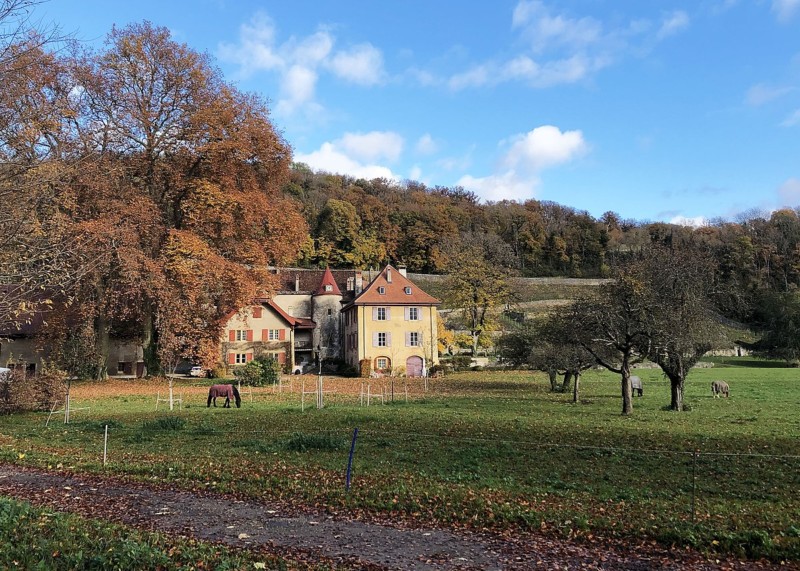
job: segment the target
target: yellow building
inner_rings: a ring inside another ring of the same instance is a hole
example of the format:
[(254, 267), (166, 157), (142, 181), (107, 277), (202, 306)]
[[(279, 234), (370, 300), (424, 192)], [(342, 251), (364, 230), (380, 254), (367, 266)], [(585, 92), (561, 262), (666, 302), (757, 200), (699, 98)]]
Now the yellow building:
[(345, 361), (351, 366), (358, 367), (363, 360), (368, 360), (371, 371), (424, 377), (431, 366), (438, 364), (437, 319), (437, 308), (441, 302), (423, 291), (407, 278), (404, 270), (399, 271), (389, 264), (350, 302), (342, 308)]

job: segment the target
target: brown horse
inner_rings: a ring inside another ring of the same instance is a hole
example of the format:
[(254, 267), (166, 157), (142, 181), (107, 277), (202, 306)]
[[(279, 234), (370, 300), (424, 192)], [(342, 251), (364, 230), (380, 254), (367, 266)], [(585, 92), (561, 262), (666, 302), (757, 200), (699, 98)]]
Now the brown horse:
[(230, 408), (230, 401), (235, 399), (236, 407), (240, 409), (241, 403), (240, 394), (236, 386), (228, 384), (218, 384), (210, 387), (208, 396), (207, 407), (211, 407), (212, 401), (216, 408), (216, 398), (225, 396), (224, 408)]

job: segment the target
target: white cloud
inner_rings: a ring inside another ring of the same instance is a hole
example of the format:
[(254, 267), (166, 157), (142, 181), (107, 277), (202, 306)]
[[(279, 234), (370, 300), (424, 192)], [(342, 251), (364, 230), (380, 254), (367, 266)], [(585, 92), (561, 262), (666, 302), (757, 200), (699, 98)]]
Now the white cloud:
[(800, 179), (796, 178), (790, 178), (781, 185), (778, 190), (778, 194), (781, 206), (788, 206), (795, 207), (800, 206)]
[(697, 228), (702, 227), (708, 225), (708, 219), (703, 216), (690, 217), (680, 216), (675, 216), (668, 222), (672, 224)]
[(426, 133), (419, 138), (416, 143), (415, 148), (415, 153), (422, 155), (431, 155), (437, 152), (439, 147), (430, 134)]
[[(519, 0), (513, 11), (511, 27), (519, 36), (515, 43), (524, 42), (525, 47), (510, 57), (473, 63), (464, 70), (450, 75), (444, 82), (452, 90), (498, 85), (506, 82), (522, 81), (537, 89), (579, 82), (622, 59), (631, 55), (643, 57), (660, 41), (685, 29), (690, 24), (690, 18), (684, 10), (665, 13), (660, 24), (639, 18), (626, 21), (614, 20), (613, 24), (607, 24), (594, 17), (572, 15), (549, 6), (538, 0)], [(420, 84), (436, 85), (435, 78), (416, 71)]]
[(264, 12), (257, 12), (248, 23), (241, 24), (237, 43), (219, 43), (217, 54), (220, 60), (238, 64), (240, 77), (248, 77), (260, 72), (277, 73), (281, 97), (277, 103), (276, 109), (279, 113), (292, 114), (301, 111), (317, 111), (322, 108), (314, 101), (317, 80), (321, 71), (326, 71), (347, 82), (364, 86), (374, 85), (382, 82), (385, 76), (382, 52), (370, 44), (361, 44), (348, 49), (336, 50), (336, 38), (328, 29), (322, 28), (307, 37), (291, 37), (279, 44), (275, 23)]
[(571, 49), (581, 48), (597, 42), (603, 37), (603, 27), (601, 22), (589, 17), (573, 18), (563, 15), (552, 15), (549, 10), (542, 2), (522, 0), (515, 8), (512, 17), (512, 28), (523, 28), (523, 33), (530, 41), (534, 51), (540, 52), (553, 47), (567, 47)]
[(540, 171), (546, 168), (567, 162), (586, 153), (588, 148), (581, 131), (569, 131), (563, 132), (555, 126), (546, 125), (538, 127), (523, 135), (518, 135), (512, 139), (512, 143), (502, 162), (508, 169), (522, 169), (526, 171)]
[(543, 170), (572, 161), (588, 152), (589, 148), (581, 131), (563, 131), (554, 126), (547, 125), (538, 127), (524, 134), (517, 135), (502, 143), (509, 147), (500, 160), (497, 171), (485, 177), (476, 177), (468, 174), (461, 177), (458, 184), (487, 200), (525, 200), (533, 197), (540, 184), (540, 174)]
[(779, 98), (786, 94), (791, 92), (794, 88), (786, 87), (773, 87), (762, 84), (758, 84), (751, 87), (746, 94), (745, 100), (748, 105), (755, 106), (760, 106)]
[(334, 173), (345, 174), (358, 178), (372, 179), (376, 178), (399, 179), (389, 168), (383, 166), (370, 164), (363, 164), (355, 160), (336, 148), (333, 143), (326, 142), (317, 150), (307, 154), (297, 153), (294, 161), (307, 164), (311, 169)]
[(370, 44), (363, 44), (346, 51), (339, 52), (330, 60), (329, 68), (339, 77), (357, 84), (368, 86), (379, 84), (384, 80), (383, 57), (381, 51)]
[(776, 15), (778, 21), (785, 23), (789, 22), (800, 9), (800, 0), (772, 0), (772, 10)]
[(309, 165), (312, 169), (348, 175), (358, 178), (371, 179), (375, 178), (400, 179), (389, 167), (379, 164), (381, 160), (395, 161), (399, 158), (404, 146), (404, 139), (399, 135), (392, 132), (381, 132), (375, 131), (366, 134), (356, 133), (345, 133), (341, 138), (331, 142), (324, 142), (319, 149), (310, 153), (296, 153), (294, 160)]
[(489, 201), (512, 200), (522, 201), (533, 198), (540, 182), (537, 176), (520, 177), (514, 170), (477, 178), (470, 175), (464, 175), (457, 181), (457, 185), (475, 193), (483, 199)]
[(313, 99), (317, 78), (316, 72), (309, 68), (298, 65), (293, 65), (284, 74), (281, 86), (281, 98), (278, 103), (278, 111), (284, 114), (291, 114), (300, 107)]
[(382, 158), (391, 161), (396, 161), (401, 154), (404, 146), (404, 138), (396, 133), (388, 131), (373, 131), (368, 133), (346, 133), (342, 138), (335, 142), (336, 146), (341, 148), (349, 154), (360, 160), (374, 161)]
[(689, 23), (689, 17), (684, 11), (674, 11), (663, 18), (661, 26), (656, 36), (659, 40), (672, 36), (688, 27)]
[(795, 126), (800, 125), (800, 108), (791, 113), (782, 123), (781, 121), (781, 126), (786, 127), (791, 127)]

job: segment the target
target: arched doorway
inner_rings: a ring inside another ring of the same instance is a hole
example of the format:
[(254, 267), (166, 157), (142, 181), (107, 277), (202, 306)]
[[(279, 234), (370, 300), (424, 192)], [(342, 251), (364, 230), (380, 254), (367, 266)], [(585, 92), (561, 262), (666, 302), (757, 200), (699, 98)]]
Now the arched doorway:
[(406, 365), (406, 375), (409, 377), (419, 377), (423, 375), (423, 365), (424, 363), (422, 358), (417, 356), (412, 356), (407, 358)]

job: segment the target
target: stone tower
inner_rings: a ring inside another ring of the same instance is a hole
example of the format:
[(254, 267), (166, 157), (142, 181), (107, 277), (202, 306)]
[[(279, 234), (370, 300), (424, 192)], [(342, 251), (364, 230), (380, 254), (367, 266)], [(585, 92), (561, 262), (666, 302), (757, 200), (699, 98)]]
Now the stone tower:
[(312, 319), (317, 324), (313, 332), (313, 347), (318, 358), (326, 359), (342, 359), (341, 342), (341, 308), (342, 294), (334, 279), (330, 269), (326, 268), (320, 284), (316, 291), (312, 295)]

